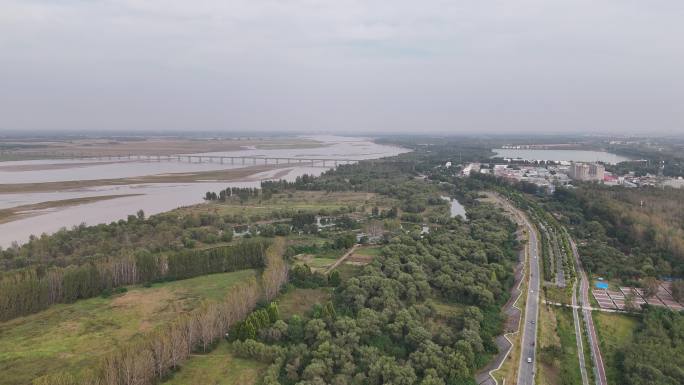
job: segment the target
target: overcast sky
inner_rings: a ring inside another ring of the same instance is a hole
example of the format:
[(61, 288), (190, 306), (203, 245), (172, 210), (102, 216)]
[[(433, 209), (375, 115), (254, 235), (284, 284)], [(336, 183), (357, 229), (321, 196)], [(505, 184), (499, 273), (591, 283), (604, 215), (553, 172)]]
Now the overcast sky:
[(71, 129), (82, 130), (219, 130), (316, 131), (371, 134), (375, 132), (506, 133), (525, 132), (684, 133), (684, 0), (671, 0), (241, 0), (0, 0), (0, 129), (21, 130)]

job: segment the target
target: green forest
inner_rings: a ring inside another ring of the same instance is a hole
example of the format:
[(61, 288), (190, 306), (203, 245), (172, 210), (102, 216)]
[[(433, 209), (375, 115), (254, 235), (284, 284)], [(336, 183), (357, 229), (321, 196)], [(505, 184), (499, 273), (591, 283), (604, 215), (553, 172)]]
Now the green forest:
[[(498, 351), (492, 339), (502, 331), (501, 306), (508, 298), (520, 246), (515, 239), (516, 226), (496, 207), (478, 201), (478, 191), (492, 189), (502, 192), (559, 235), (565, 225), (580, 245), (582, 261), (591, 272), (636, 283), (647, 277), (683, 275), (681, 194), (667, 190), (627, 191), (583, 184), (576, 189), (558, 189), (554, 195), (544, 195), (525, 183), (513, 184), (478, 174), (468, 178), (458, 177), (458, 169), (441, 167), (445, 159), (482, 160), (491, 155), (476, 143), (458, 144), (447, 142), (413, 146), (415, 152), (388, 159), (340, 166), (317, 177), (304, 175), (292, 182), (264, 181), (261, 189), (229, 189), (205, 194), (206, 204), (146, 218), (143, 212), (107, 225), (77, 227), (33, 238), (26, 244), (1, 251), (0, 307), (3, 320), (42, 311), (54, 304), (75, 302), (89, 297), (114, 295), (127, 285), (188, 279), (202, 275), (256, 268), (260, 278), (241, 283), (223, 301), (206, 303), (171, 323), (123, 344), (85, 372), (56, 374), (36, 380), (35, 384), (154, 384), (173, 376), (192, 355), (211, 351), (226, 337), (231, 343), (231, 352), (243, 359), (256, 360), (266, 367), (261, 380), (263, 384), (474, 384), (474, 374)], [(635, 336), (618, 354), (625, 384), (681, 383), (681, 315), (647, 307)], [(364, 268), (323, 273), (294, 258), (301, 254), (338, 256), (357, 242), (368, 243), (370, 233), (376, 233), (377, 253)], [(330, 290), (330, 301), (284, 319), (278, 312), (278, 298), (293, 287)], [(457, 197), (467, 208), (467, 220), (450, 217), (446, 197)], [(318, 203), (305, 209), (292, 209), (296, 196), (315, 197)], [(652, 348), (659, 345), (671, 346), (667, 354)], [(555, 274), (544, 264), (547, 279)], [(574, 273), (571, 266), (564, 266), (569, 277)], [(674, 291), (684, 293), (676, 281)], [(347, 193), (365, 197), (343, 197)]]
[[(515, 226), (491, 207), (484, 205), (471, 208), (468, 224), (454, 221), (423, 238), (406, 236), (397, 237), (382, 249), (382, 255), (377, 258), (358, 275), (348, 280), (335, 290), (332, 303), (306, 320), (296, 316), (256, 331), (257, 339), (247, 338), (237, 349), (240, 355), (270, 363), (264, 384), (462, 384), (473, 383), (473, 374), (496, 350), (492, 339), (501, 329), (500, 305), (507, 299), (507, 289), (512, 284), (511, 267), (515, 260), (517, 244), (513, 237)], [(436, 309), (435, 301), (447, 303), (462, 310), (456, 314), (443, 315)]]
[(618, 354), (620, 382), (629, 385), (649, 385), (653, 384), (666, 385), (676, 385), (684, 383), (684, 314), (672, 312), (662, 308), (648, 307), (641, 317), (641, 321), (631, 340)]

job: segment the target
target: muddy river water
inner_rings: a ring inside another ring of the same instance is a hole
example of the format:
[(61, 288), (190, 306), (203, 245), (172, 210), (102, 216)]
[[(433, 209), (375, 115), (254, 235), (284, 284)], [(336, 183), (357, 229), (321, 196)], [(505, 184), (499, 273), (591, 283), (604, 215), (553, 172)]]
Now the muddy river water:
[[(123, 219), (141, 209), (150, 215), (201, 202), (205, 191), (216, 191), (230, 187), (259, 187), (260, 181), (275, 178), (292, 180), (303, 174), (319, 174), (334, 166), (329, 162), (326, 167), (301, 163), (257, 173), (238, 179), (222, 181), (213, 180), (183, 183), (147, 183), (97, 186), (79, 189), (39, 192), (0, 194), (0, 209), (67, 199), (134, 194), (129, 196), (75, 205), (36, 210), (19, 219), (0, 224), (0, 247), (10, 247), (13, 242), (22, 243), (27, 241), (31, 235), (50, 233), (84, 223), (90, 225)], [(41, 160), (32, 161), (0, 162), (0, 184), (36, 183), (140, 177), (165, 174), (225, 170), (253, 166), (249, 161), (245, 164), (195, 163), (172, 161), (128, 161)], [(367, 139), (329, 136), (318, 136), (311, 138), (323, 143), (320, 147), (276, 149), (260, 149), (248, 148), (236, 151), (205, 153), (200, 155), (241, 156), (302, 159), (313, 158), (362, 160), (392, 156), (408, 151), (397, 147), (377, 144)]]

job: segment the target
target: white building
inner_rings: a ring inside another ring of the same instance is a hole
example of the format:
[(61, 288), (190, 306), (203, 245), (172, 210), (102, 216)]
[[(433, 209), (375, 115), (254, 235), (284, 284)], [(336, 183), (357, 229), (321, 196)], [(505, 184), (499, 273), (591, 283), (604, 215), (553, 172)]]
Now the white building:
[(603, 165), (596, 163), (583, 163), (575, 162), (570, 166), (569, 171), (569, 175), (572, 179), (584, 181), (600, 181), (604, 180), (605, 168)]

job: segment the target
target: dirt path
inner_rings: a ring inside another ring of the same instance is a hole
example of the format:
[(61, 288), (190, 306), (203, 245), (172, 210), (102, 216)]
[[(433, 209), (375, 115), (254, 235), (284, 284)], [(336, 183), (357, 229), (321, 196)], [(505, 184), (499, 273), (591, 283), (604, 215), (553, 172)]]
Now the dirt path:
[(351, 255), (353, 254), (360, 245), (361, 244), (356, 244), (351, 248), (342, 256), (326, 270), (326, 273), (328, 273), (335, 269), (337, 267), (343, 262)]

